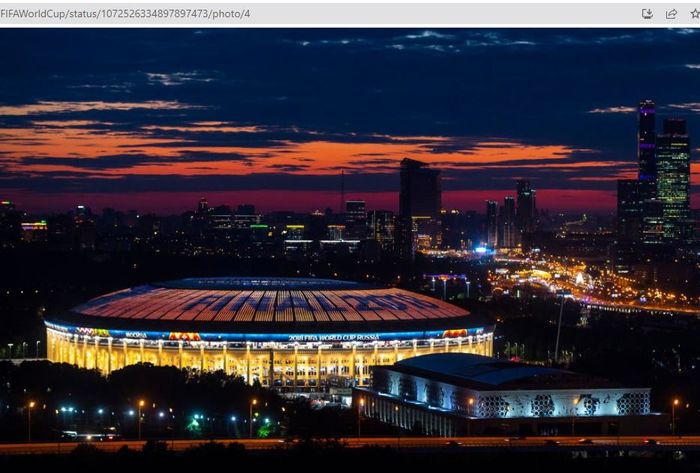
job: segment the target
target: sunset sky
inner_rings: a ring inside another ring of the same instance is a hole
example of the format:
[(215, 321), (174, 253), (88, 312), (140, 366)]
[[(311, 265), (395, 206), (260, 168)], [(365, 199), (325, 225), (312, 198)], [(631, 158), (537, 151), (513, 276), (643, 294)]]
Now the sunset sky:
[(657, 100), (659, 117), (686, 117), (694, 148), (693, 181), (694, 206), (700, 205), (700, 165), (695, 158), (700, 135), (700, 30), (543, 30), (267, 29), (213, 30), (176, 29), (36, 30), (0, 30), (0, 62), (0, 195), (33, 212), (66, 211), (81, 202), (98, 211), (105, 206), (169, 214), (194, 208), (200, 196), (207, 196), (211, 205), (253, 203), (262, 211), (287, 209), (300, 211), (339, 206), (340, 171), (344, 169), (347, 198), (365, 198), (370, 208), (397, 209), (398, 162), (405, 157), (426, 161), (443, 170), (443, 205), (448, 208), (483, 210), (484, 201), (514, 194), (515, 179), (528, 177), (538, 192), (538, 206), (554, 210), (613, 211), (616, 179), (636, 176), (636, 102), (646, 98)]

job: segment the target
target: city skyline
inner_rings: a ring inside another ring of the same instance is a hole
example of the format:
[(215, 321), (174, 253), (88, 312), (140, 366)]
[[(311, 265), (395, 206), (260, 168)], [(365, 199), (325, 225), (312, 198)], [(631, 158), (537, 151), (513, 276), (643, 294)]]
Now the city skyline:
[[(0, 195), (33, 212), (63, 212), (80, 203), (98, 209), (109, 207), (167, 214), (189, 210), (204, 195), (212, 205), (254, 204), (262, 212), (278, 210), (308, 211), (330, 207), (338, 212), (342, 170), (346, 200), (364, 199), (367, 208), (398, 211), (399, 165), (403, 158), (418, 159), (443, 172), (443, 207), (483, 212), (485, 201), (514, 196), (517, 179), (530, 179), (541, 209), (614, 213), (616, 202), (616, 180), (636, 177), (636, 107), (641, 99), (655, 100), (660, 117), (686, 119), (690, 137), (699, 136), (699, 101), (692, 88), (700, 71), (696, 30), (320, 30), (271, 30), (267, 31), (171, 30), (1, 31), (2, 39), (21, 46), (0, 54), (0, 62), (10, 65), (0, 76)], [(697, 208), (700, 188), (698, 163), (691, 163), (692, 204)], [(77, 42), (89, 45), (89, 59), (73, 50)]]

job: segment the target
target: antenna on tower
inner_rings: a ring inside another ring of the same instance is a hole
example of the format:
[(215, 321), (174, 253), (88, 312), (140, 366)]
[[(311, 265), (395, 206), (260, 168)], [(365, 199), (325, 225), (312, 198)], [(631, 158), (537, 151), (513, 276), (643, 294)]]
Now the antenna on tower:
[(344, 208), (345, 200), (345, 195), (344, 174), (344, 170), (341, 170), (340, 194), (340, 204), (339, 213), (342, 213)]

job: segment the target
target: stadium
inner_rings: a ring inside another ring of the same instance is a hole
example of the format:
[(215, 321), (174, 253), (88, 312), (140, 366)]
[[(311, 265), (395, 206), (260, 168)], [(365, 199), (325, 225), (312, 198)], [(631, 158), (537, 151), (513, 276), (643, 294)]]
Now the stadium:
[(259, 278), (226, 277), (222, 278), (195, 278), (138, 286), (97, 297), (64, 313), (46, 319), (48, 356), (51, 361), (69, 363), (107, 373), (140, 362), (202, 370), (220, 370), (242, 376), (249, 384), (258, 381), (263, 385), (297, 389), (313, 389), (336, 383), (364, 386), (369, 384), (369, 366), (390, 364), (422, 354), (456, 352), (492, 356), (493, 324), (461, 308), (430, 297), (400, 289), (339, 280), (303, 278)]

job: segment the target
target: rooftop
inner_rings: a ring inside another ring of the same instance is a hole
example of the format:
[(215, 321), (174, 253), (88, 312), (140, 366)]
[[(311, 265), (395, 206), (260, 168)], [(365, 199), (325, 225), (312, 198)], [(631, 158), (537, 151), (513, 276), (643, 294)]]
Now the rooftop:
[(202, 323), (213, 329), (242, 329), (267, 325), (270, 330), (325, 326), (332, 330), (346, 329), (379, 330), (414, 330), (468, 328), (484, 322), (464, 309), (431, 297), (397, 288), (379, 287), (367, 284), (340, 280), (305, 278), (228, 277), (224, 278), (192, 278), (139, 286), (96, 297), (73, 309), (65, 317), (78, 318), (81, 323), (103, 324), (109, 321), (154, 328), (186, 324), (193, 325), (192, 330), (203, 330)]
[(415, 357), (400, 361), (386, 368), (392, 370), (440, 380), (451, 384), (479, 390), (487, 390), (557, 388), (565, 389), (570, 387), (611, 388), (617, 385), (607, 380), (560, 369), (509, 361), (478, 355), (459, 353), (439, 353)]

